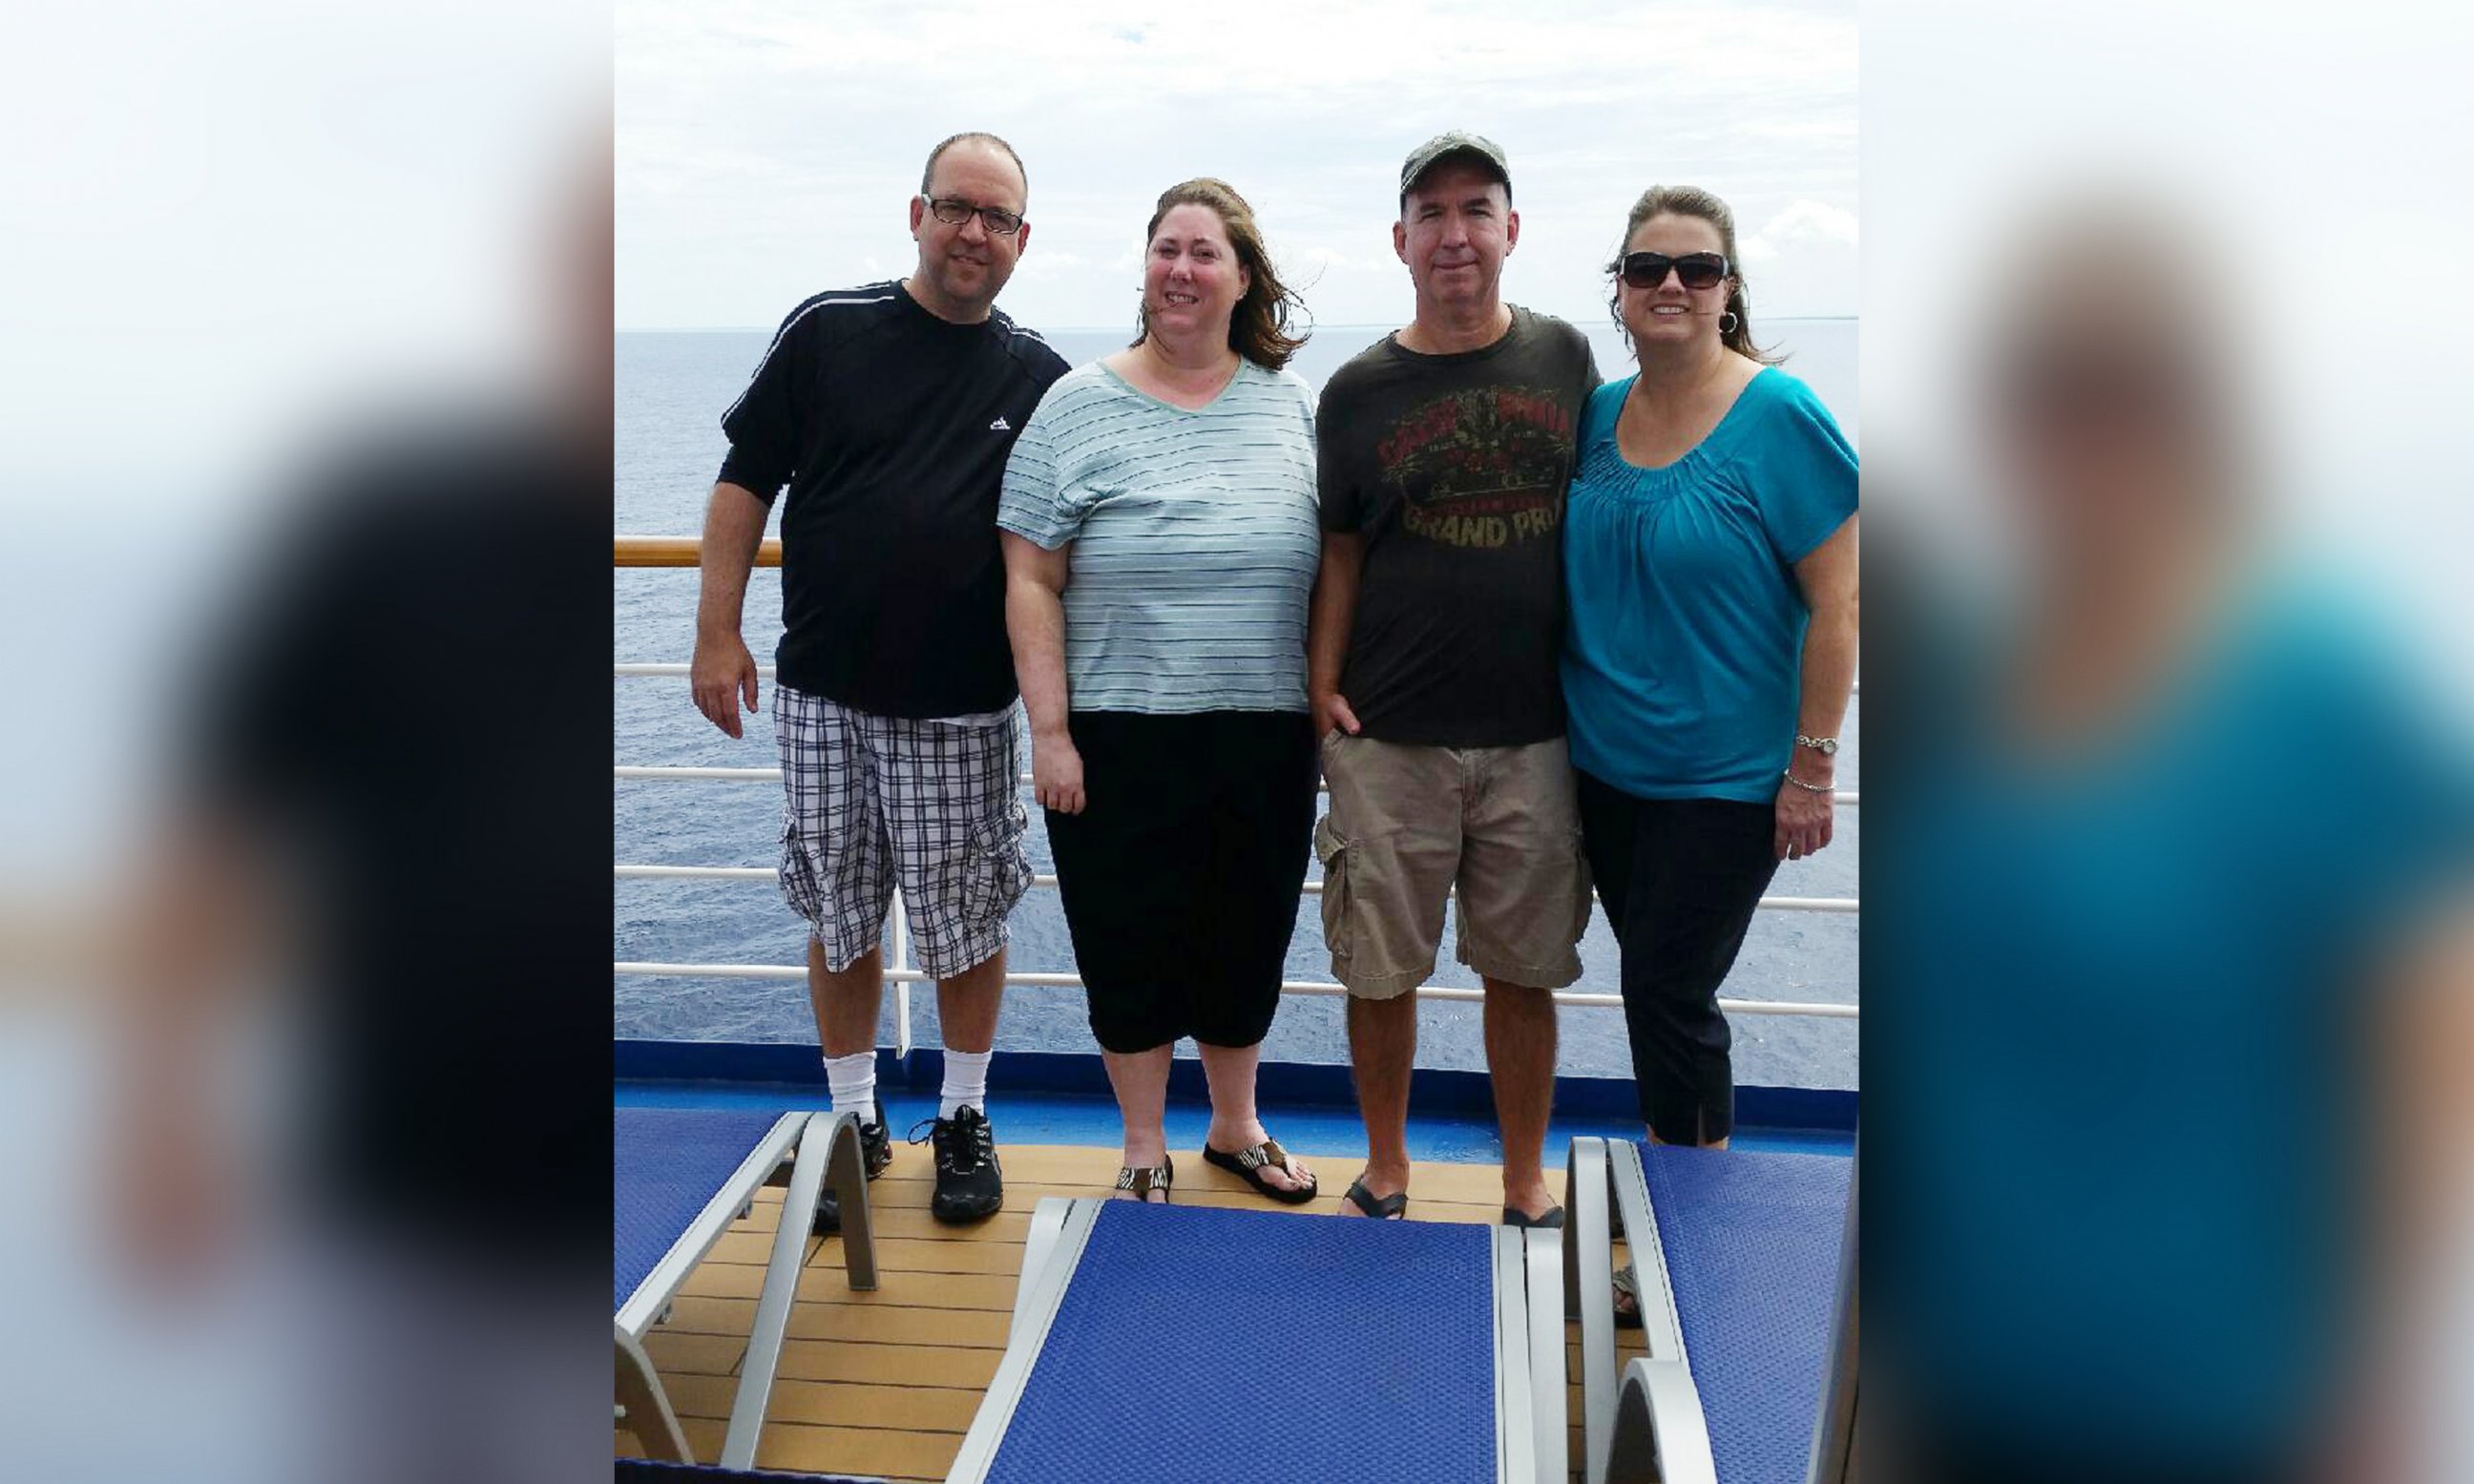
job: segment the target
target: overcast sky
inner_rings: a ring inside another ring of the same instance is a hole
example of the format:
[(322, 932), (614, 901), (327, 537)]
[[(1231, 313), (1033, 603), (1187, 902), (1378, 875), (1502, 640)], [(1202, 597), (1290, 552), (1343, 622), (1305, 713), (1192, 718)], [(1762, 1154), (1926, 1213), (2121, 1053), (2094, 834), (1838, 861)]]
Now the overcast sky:
[(928, 148), (957, 130), (986, 129), (1009, 138), (1030, 167), (1031, 241), (1002, 303), (1026, 324), (1054, 328), (1130, 325), (1143, 223), (1161, 189), (1193, 175), (1221, 175), (1252, 202), (1281, 270), (1322, 325), (1392, 324), (1407, 318), (1411, 290), (1389, 243), (1400, 159), (1422, 138), (1455, 126), (1489, 134), (1508, 151), (1524, 235), (1506, 272), (1509, 298), (1569, 317), (1603, 314), (1604, 267), (1631, 200), (1651, 183), (1700, 183), (1734, 206), (1757, 316), (1856, 313), (1856, 33), (1853, 3), (1559, 3), (1514, 20), (1500, 2), (1399, 4), (1336, 0), (1176, 8), (1102, 3), (931, 5), (896, 0), (717, 0), (699, 4), (622, 2), (616, 10), (617, 323), (620, 328), (769, 327), (808, 293), (904, 274), (914, 260), (904, 213)]

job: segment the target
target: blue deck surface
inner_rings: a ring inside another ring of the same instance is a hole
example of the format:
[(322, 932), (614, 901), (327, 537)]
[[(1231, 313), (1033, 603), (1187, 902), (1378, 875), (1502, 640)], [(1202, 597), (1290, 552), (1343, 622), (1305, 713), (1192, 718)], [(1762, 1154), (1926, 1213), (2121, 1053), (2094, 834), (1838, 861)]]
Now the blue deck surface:
[(1114, 1203), (1104, 1205), (990, 1473), (992, 1484), (1176, 1480), (1183, 1484), (1234, 1484), (1343, 1476), (1360, 1484), (1492, 1484), (1496, 1477), (1491, 1228), (1456, 1224), (1343, 1222), (1274, 1213)]
[(692, 1108), (627, 1106), (622, 1102), (613, 1109), (614, 1310), (624, 1303), (777, 1121), (783, 1108)]
[(1804, 1480), (1830, 1344), (1851, 1161), (1811, 1156), (1648, 1146), (1641, 1149), (1647, 1186), (1669, 1271), (1694, 1383), (1701, 1398), (1719, 1484), (1800, 1484)]

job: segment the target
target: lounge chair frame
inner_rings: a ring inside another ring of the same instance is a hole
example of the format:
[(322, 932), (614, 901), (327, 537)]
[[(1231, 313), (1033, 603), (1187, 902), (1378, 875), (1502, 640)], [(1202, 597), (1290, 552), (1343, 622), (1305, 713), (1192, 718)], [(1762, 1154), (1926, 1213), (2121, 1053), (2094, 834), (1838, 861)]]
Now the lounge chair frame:
[(750, 1208), (753, 1195), (796, 1152), (758, 1304), (719, 1461), (724, 1468), (744, 1470), (752, 1467), (793, 1302), (806, 1243), (824, 1184), (830, 1180), (837, 1197), (847, 1277), (853, 1289), (873, 1290), (878, 1282), (863, 1155), (856, 1115), (788, 1111), (765, 1132), (616, 1313), (614, 1325), (617, 1421), (636, 1433), (648, 1455), (668, 1463), (695, 1461), (643, 1343), (643, 1335), (665, 1317), (681, 1285), (731, 1225)]
[[(1717, 1484), (1706, 1419), (1692, 1375), (1637, 1145), (1588, 1136), (1573, 1139), (1567, 1160), (1567, 1202), (1573, 1214), (1564, 1280), (1580, 1324), (1587, 1484), (1656, 1478), (1666, 1484)], [(1616, 1229), (1627, 1237), (1637, 1287), (1647, 1353), (1616, 1375), (1612, 1239)]]

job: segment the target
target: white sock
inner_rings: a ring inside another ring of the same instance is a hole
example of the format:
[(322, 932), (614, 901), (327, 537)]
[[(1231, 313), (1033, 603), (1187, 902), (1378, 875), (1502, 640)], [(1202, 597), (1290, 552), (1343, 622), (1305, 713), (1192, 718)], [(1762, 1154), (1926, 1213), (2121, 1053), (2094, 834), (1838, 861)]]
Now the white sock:
[(984, 1096), (987, 1069), (993, 1053), (965, 1053), (947, 1050), (944, 1055), (944, 1069), (939, 1118), (951, 1119), (965, 1105), (975, 1107), (984, 1116)]
[(876, 1109), (875, 1089), (876, 1079), (875, 1055), (872, 1049), (838, 1058), (827, 1057), (822, 1059), (829, 1078), (833, 1113), (850, 1112), (857, 1115), (861, 1123), (871, 1125), (879, 1121)]

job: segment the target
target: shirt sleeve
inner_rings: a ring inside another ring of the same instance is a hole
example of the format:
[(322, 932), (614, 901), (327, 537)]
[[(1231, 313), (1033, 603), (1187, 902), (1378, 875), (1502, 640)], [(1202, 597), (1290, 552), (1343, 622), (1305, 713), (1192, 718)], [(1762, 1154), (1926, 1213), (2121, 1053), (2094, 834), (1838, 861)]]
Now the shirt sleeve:
[(1767, 538), (1783, 564), (1792, 565), (1810, 553), (1856, 512), (1858, 501), (1858, 465), (1856, 454), (1819, 398), (1798, 380), (1768, 422), (1754, 462), (1753, 493)]
[(1348, 533), (1360, 530), (1364, 515), (1358, 490), (1341, 441), (1326, 436), (1339, 377), (1326, 383), (1319, 405), (1309, 419), (1316, 457), (1316, 477), (1321, 527), (1326, 531)]
[(804, 394), (814, 325), (804, 306), (784, 321), (744, 392), (724, 413), (720, 423), (731, 444), (717, 477), (749, 490), (769, 503), (796, 472), (803, 429), (801, 413), (808, 401)]
[(1577, 479), (1587, 440), (1589, 409), (1603, 382), (1594, 358), (1594, 352), (1586, 335), (1576, 328), (1572, 331), (1580, 343), (1581, 364), (1577, 380), (1578, 399), (1566, 472), (1566, 481)]
[(1057, 438), (1059, 396), (1053, 386), (1014, 441), (1002, 480), (997, 523), (999, 529), (1020, 535), (1047, 550), (1054, 550), (1077, 537), (1085, 512), (1083, 508), (1070, 508), (1065, 500)]

